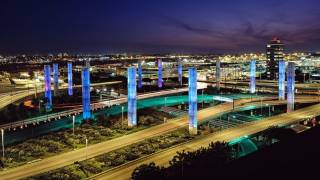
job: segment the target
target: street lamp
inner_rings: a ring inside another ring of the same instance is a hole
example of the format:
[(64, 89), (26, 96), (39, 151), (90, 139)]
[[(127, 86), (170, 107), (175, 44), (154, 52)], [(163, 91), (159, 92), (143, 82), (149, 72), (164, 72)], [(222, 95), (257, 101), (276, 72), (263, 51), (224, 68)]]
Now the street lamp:
[(265, 104), (268, 106), (268, 115), (270, 118), (271, 114), (270, 105), (269, 104)]
[(260, 107), (261, 111), (261, 117), (262, 115), (262, 98), (260, 98), (260, 105), (261, 109)]
[(86, 159), (87, 161), (87, 157), (88, 145), (88, 139), (86, 137), (85, 141), (86, 145)]
[(203, 98), (204, 94), (204, 90), (202, 88), (202, 109), (204, 105), (204, 96)]
[(4, 154), (5, 156), (4, 151), (4, 129), (1, 129), (1, 133), (2, 143), (2, 157), (4, 160)]
[(121, 122), (121, 126), (123, 129), (122, 125), (123, 126), (124, 112), (124, 106), (121, 107), (122, 111)]
[(73, 114), (72, 118), (73, 122), (73, 136), (75, 132), (75, 116)]

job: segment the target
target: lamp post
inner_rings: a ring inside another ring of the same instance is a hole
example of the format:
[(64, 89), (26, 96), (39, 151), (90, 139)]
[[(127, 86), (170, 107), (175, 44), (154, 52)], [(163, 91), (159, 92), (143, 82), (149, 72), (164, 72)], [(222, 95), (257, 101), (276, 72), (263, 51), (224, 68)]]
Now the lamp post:
[(72, 118), (73, 122), (73, 136), (75, 132), (75, 116), (73, 114)]
[(121, 106), (122, 113), (121, 118), (121, 126), (123, 129), (123, 125), (124, 115), (124, 106)]
[(271, 115), (270, 106), (271, 105), (267, 104), (269, 112), (268, 116), (270, 117)]
[(262, 98), (260, 98), (260, 105), (261, 109), (260, 107), (261, 111), (261, 117), (262, 115)]
[(86, 145), (86, 158), (85, 158), (87, 161), (87, 157), (88, 145), (88, 139), (86, 137), (85, 141)]
[(204, 105), (204, 90), (202, 88), (202, 109)]
[(4, 159), (5, 154), (4, 153), (4, 129), (1, 129), (1, 133), (2, 145), (2, 158)]

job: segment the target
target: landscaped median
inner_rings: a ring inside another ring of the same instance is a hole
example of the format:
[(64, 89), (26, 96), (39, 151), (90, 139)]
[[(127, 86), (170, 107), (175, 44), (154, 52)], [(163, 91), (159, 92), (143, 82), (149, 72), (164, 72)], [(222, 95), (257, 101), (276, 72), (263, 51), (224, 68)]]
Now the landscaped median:
[(10, 145), (5, 148), (5, 158), (1, 160), (5, 166), (4, 168), (11, 168), (25, 164), (34, 162), (38, 160), (77, 149), (84, 148), (87, 140), (89, 145), (98, 143), (109, 140), (145, 129), (151, 126), (157, 125), (163, 122), (150, 116), (144, 116), (143, 120), (137, 128), (128, 129), (125, 124), (121, 125), (121, 120), (119, 120), (119, 117), (114, 117), (110, 118), (102, 115), (98, 117), (96, 122), (89, 122), (85, 123), (78, 127), (76, 127), (74, 133), (72, 129), (66, 129), (56, 132), (54, 132), (27, 140), (22, 142)]
[(142, 141), (101, 155), (82, 161), (48, 172), (28, 178), (37, 180), (44, 179), (82, 179), (87, 178), (102, 172), (132, 161), (140, 158), (144, 158), (151, 154), (153, 154), (177, 145), (187, 142), (196, 138), (200, 138), (211, 132), (207, 129), (200, 129), (199, 131), (200, 135), (196, 136), (190, 136), (188, 131), (185, 127), (172, 132), (162, 135), (155, 137), (150, 138)]

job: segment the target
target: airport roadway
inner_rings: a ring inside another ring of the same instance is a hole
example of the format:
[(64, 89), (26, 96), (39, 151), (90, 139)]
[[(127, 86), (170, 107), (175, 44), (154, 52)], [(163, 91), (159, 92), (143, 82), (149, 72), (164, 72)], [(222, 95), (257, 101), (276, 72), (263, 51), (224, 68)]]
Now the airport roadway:
[[(3, 93), (0, 94), (0, 109), (1, 109), (5, 107), (11, 103), (15, 102), (28, 96), (36, 94), (35, 93), (34, 87), (33, 89), (16, 91), (9, 92)], [(123, 81), (115, 81), (111, 82), (97, 83), (91, 84), (92, 87), (95, 86), (105, 85), (118, 84), (122, 82)], [(68, 88), (67, 85), (66, 85), (59, 87), (59, 89), (64, 89)], [(37, 90), (37, 93), (41, 93), (44, 91), (42, 87), (41, 89)], [(75, 85), (74, 88), (78, 88), (82, 86), (81, 85)]]
[[(102, 154), (136, 143), (145, 139), (161, 135), (162, 134), (167, 133), (181, 127), (187, 126), (188, 122), (188, 116), (187, 115), (177, 118), (173, 119), (163, 124), (151, 127), (137, 132), (107, 141), (100, 143), (88, 146), (88, 148), (83, 148), (68, 152), (58, 155), (54, 156), (35, 162), (28, 164), (23, 165), (18, 167), (6, 170), (0, 172), (1, 179), (16, 179), (23, 178), (56, 169), (73, 163), (76, 161), (80, 161), (86, 159), (86, 151), (87, 153), (87, 158), (95, 157), (96, 156)], [(198, 121), (200, 122), (215, 116), (232, 111), (233, 109), (233, 103), (223, 103), (219, 105), (201, 110), (198, 113)], [(235, 106), (239, 107), (251, 101), (250, 99), (243, 99), (235, 101)], [(269, 97), (262, 100), (268, 100), (273, 99)], [(260, 99), (251, 99), (254, 101), (260, 101)]]
[(234, 139), (245, 136), (257, 133), (262, 131), (266, 129), (271, 126), (282, 125), (286, 125), (298, 122), (305, 119), (305, 118), (320, 115), (320, 104), (310, 106), (290, 113), (286, 113), (252, 122), (242, 124), (238, 126), (220, 131), (192, 141), (182, 144), (176, 146), (171, 148), (154, 154), (131, 162), (125, 164), (102, 173), (89, 179), (108, 179), (127, 180), (130, 178), (131, 174), (136, 167), (143, 164), (147, 164), (151, 162), (156, 162), (157, 165), (164, 166), (168, 166), (169, 162), (178, 151), (193, 151), (201, 147), (208, 146), (209, 143), (219, 141), (223, 141), (228, 142)]
[[(87, 151), (87, 158), (91, 158), (132, 144), (139, 142), (145, 139), (161, 135), (177, 129), (188, 125), (188, 116), (186, 115), (174, 119), (168, 120), (166, 123), (148, 128), (137, 132), (107, 141), (100, 143), (88, 146), (88, 148), (83, 148), (68, 152), (58, 155), (54, 156), (35, 162), (23, 165), (19, 167), (14, 168), (5, 170), (0, 172), (1, 179), (15, 179), (24, 178), (59, 168), (73, 163), (77, 161), (85, 160)], [(219, 105), (201, 110), (198, 113), (198, 121), (201, 122), (220, 115), (226, 113), (233, 111), (233, 103), (229, 102), (227, 103), (223, 103)], [(263, 104), (277, 101), (275, 97), (268, 97), (266, 98), (240, 99), (235, 101), (235, 110), (240, 110), (245, 107), (254, 105), (258, 107), (262, 99)], [(279, 105), (285, 103), (285, 101), (279, 101)], [(119, 179), (116, 176), (115, 179)]]

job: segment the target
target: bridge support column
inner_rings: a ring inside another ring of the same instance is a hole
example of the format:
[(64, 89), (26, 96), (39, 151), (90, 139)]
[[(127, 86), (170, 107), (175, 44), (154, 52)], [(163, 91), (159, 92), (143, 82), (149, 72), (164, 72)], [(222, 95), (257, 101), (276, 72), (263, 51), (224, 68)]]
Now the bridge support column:
[(294, 110), (294, 106), (295, 88), (295, 66), (293, 62), (289, 62), (288, 64), (287, 73), (287, 112), (295, 111)]
[(136, 108), (137, 104), (136, 99), (136, 68), (134, 67), (129, 67), (127, 73), (127, 80), (128, 94), (127, 99), (128, 97), (128, 127), (132, 127), (137, 125), (137, 119)]
[(189, 90), (188, 94), (189, 98), (189, 133), (193, 135), (196, 135), (197, 133), (197, 72), (196, 68), (190, 68), (189, 71), (189, 78), (188, 80)]
[(73, 80), (72, 63), (70, 62), (69, 61), (67, 65), (68, 69), (68, 95), (71, 96), (73, 95)]
[(90, 73), (89, 68), (86, 67), (82, 69), (82, 94), (83, 112), (83, 119), (85, 119), (86, 120), (91, 118), (91, 114), (90, 97)]
[(45, 65), (44, 68), (44, 80), (45, 86), (44, 86), (46, 102), (46, 110), (47, 112), (52, 110), (52, 101), (51, 84), (51, 72), (50, 65)]
[(278, 86), (279, 86), (278, 89), (279, 100), (284, 100), (285, 98), (285, 62), (284, 60), (280, 60), (279, 62), (278, 69), (279, 67), (279, 71), (278, 75), (279, 73)]
[(256, 62), (255, 60), (251, 60), (250, 65), (250, 93), (254, 94), (256, 91), (256, 76), (255, 78), (256, 74)]

